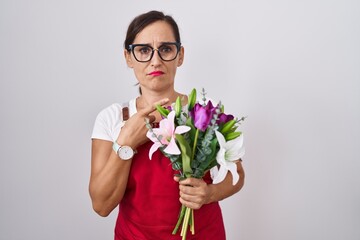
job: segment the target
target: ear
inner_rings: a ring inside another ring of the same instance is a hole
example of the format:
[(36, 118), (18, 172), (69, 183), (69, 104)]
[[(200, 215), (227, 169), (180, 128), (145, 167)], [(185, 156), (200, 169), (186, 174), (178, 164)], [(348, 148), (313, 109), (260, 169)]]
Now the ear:
[(179, 67), (183, 64), (184, 58), (184, 47), (181, 47), (179, 53), (179, 58), (177, 66)]
[(133, 60), (131, 56), (131, 52), (130, 52), (125, 49), (124, 51), (124, 55), (127, 65), (129, 68), (133, 68)]

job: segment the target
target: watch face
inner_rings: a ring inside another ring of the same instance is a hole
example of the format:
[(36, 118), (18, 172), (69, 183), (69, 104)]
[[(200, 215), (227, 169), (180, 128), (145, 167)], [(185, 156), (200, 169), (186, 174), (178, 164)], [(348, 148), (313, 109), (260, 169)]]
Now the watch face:
[(124, 160), (128, 160), (132, 158), (134, 154), (134, 152), (132, 148), (128, 146), (122, 146), (119, 150), (119, 157)]

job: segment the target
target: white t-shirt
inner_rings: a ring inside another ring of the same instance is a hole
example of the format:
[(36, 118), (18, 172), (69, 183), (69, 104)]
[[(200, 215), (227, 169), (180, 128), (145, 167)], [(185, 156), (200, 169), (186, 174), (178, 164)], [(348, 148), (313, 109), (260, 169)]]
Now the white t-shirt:
[[(122, 112), (122, 108), (124, 105), (118, 103), (114, 103), (104, 109), (97, 115), (91, 137), (93, 139), (98, 139), (107, 140), (112, 142), (116, 141), (119, 135), (120, 131), (122, 127), (125, 123), (122, 119), (123, 119)], [(129, 100), (129, 116), (133, 115), (137, 112), (136, 105), (136, 99)]]
[[(119, 135), (121, 129), (125, 123), (122, 119), (123, 119), (122, 113), (121, 108), (122, 110), (123, 105), (118, 103), (114, 103), (101, 111), (97, 116), (93, 130), (91, 138), (96, 139), (107, 140), (112, 142), (116, 141)], [(137, 112), (136, 103), (136, 99), (129, 100), (129, 115), (130, 117)], [(214, 106), (218, 103), (212, 99), (208, 98), (206, 102), (211, 100)], [(202, 103), (201, 96), (198, 96), (197, 102)]]

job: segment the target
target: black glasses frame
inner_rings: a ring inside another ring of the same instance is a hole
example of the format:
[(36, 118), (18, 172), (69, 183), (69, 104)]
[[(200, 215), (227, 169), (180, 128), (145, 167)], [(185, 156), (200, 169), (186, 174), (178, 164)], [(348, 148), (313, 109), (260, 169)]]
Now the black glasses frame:
[[(171, 45), (175, 45), (177, 50), (177, 52), (173, 59), (167, 60), (163, 59), (160, 53), (158, 48), (154, 48), (148, 44), (131, 44), (129, 45), (127, 50), (132, 52), (133, 55), (135, 59), (139, 62), (150, 62), (153, 57), (155, 51), (157, 51), (159, 56), (162, 60), (167, 62), (172, 61), (178, 56), (181, 47), (181, 43), (177, 42), (164, 42), (159, 48), (163, 45), (167, 45), (165, 44)], [(136, 46), (139, 46), (150, 47), (152, 50), (151, 56), (150, 56), (149, 60), (145, 61), (138, 60), (135, 55), (134, 50)]]

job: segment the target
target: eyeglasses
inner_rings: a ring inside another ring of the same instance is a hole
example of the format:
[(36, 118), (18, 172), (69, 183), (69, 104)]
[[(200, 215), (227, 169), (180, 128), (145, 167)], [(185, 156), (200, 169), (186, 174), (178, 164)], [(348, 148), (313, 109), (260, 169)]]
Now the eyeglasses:
[(147, 62), (151, 60), (153, 56), (155, 51), (157, 51), (159, 55), (160, 58), (164, 61), (170, 61), (174, 60), (177, 56), (181, 47), (181, 43), (175, 42), (165, 42), (159, 47), (157, 49), (152, 47), (147, 44), (133, 44), (129, 45), (128, 50), (132, 52), (135, 59), (139, 62)]

